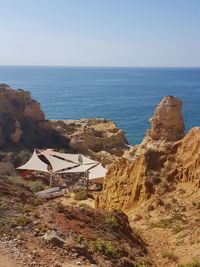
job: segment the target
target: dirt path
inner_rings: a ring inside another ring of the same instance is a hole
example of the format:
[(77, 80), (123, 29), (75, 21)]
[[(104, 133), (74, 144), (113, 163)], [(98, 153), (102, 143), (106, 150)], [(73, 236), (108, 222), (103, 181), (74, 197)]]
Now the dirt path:
[[(13, 259), (8, 255), (3, 254), (0, 250), (0, 267), (22, 267), (22, 265), (19, 265), (16, 260)], [(65, 262), (63, 265), (63, 267), (76, 267), (80, 266), (80, 265), (78, 265), (72, 262)], [(91, 265), (83, 265), (81, 264), (81, 266), (85, 267), (91, 267)]]
[(0, 266), (3, 267), (21, 267), (21, 265), (20, 265), (13, 259), (8, 255), (3, 254), (0, 250)]

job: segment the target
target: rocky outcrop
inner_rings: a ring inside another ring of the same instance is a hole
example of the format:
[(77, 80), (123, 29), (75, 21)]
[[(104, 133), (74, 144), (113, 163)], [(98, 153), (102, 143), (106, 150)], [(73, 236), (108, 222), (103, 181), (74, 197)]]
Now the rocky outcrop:
[[(174, 171), (174, 177), (179, 180), (184, 181), (188, 181), (192, 183), (199, 188), (200, 188), (200, 127), (193, 127), (188, 133), (181, 141), (177, 142), (173, 145), (174, 154), (171, 154), (175, 157), (174, 158), (166, 163), (166, 170), (170, 170)], [(167, 163), (170, 162), (169, 164)]]
[(182, 112), (182, 101), (173, 96), (166, 96), (160, 103), (157, 107), (154, 113), (154, 116), (150, 119), (151, 127), (149, 131), (147, 133), (147, 137), (151, 138), (155, 140), (176, 141), (180, 139), (184, 136), (184, 124)]
[(50, 146), (66, 148), (68, 147), (68, 141), (57, 133), (45, 119), (44, 113), (41, 109), (40, 104), (36, 100), (32, 99), (30, 92), (18, 89), (19, 90), (14, 90), (9, 86), (5, 84), (0, 84), (0, 147), (3, 149), (10, 147), (17, 146), (29, 148)]
[(124, 132), (116, 127), (114, 122), (103, 119), (91, 119), (69, 120), (57, 120), (47, 121), (41, 108), (39, 103), (32, 98), (30, 92), (18, 89), (19, 90), (14, 90), (9, 86), (5, 84), (0, 84), (0, 148), (6, 150), (12, 151), (18, 148), (20, 149), (47, 148), (63, 149), (73, 153), (82, 153), (102, 162), (104, 166), (112, 163), (117, 158), (123, 155), (124, 151), (128, 149)]
[(69, 140), (69, 144), (71, 152), (77, 152), (85, 154), (91, 156), (96, 159), (101, 161), (104, 165), (109, 164), (117, 157), (121, 157), (126, 149), (127, 151), (127, 141), (124, 132), (116, 127), (115, 123), (111, 121), (103, 119), (82, 119), (78, 120), (51, 120), (51, 124), (57, 132), (58, 132), (62, 135)]
[(19, 143), (23, 135), (22, 127), (22, 122), (24, 118), (29, 118), (37, 122), (44, 120), (44, 114), (41, 109), (39, 103), (32, 99), (30, 93), (26, 91), (20, 90), (12, 90), (12, 88), (5, 84), (0, 84), (0, 134), (1, 138), (0, 145), (3, 145), (7, 143), (12, 143), (16, 144)]
[[(187, 181), (192, 182), (198, 189), (200, 186), (200, 127), (196, 127), (190, 130), (188, 134), (183, 139), (183, 134), (184, 126), (181, 109), (181, 102), (173, 97), (166, 97), (161, 102), (156, 109), (154, 117), (151, 120), (151, 128), (147, 133), (141, 145), (132, 149), (131, 154), (126, 153), (127, 159), (121, 159), (115, 162), (111, 167), (105, 179), (104, 187), (100, 202), (100, 207), (107, 209), (120, 209), (126, 212), (134, 207), (142, 205), (146, 202), (154, 195), (162, 195), (168, 190), (172, 190), (177, 181)], [(166, 119), (165, 113), (166, 110)]]

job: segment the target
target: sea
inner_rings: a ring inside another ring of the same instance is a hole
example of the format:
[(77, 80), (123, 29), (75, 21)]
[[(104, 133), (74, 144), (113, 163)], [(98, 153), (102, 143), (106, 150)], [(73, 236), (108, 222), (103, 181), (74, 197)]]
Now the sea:
[(143, 68), (121, 67), (61, 67), (17, 66), (0, 66), (0, 83), (6, 83), (15, 89), (24, 89), (31, 92), (33, 98), (40, 102), (47, 119), (69, 119), (92, 118), (103, 118), (112, 120), (116, 123), (118, 127), (124, 130), (128, 141), (130, 145), (136, 144), (140, 143), (150, 125), (149, 120), (153, 115), (155, 108), (162, 98), (168, 95), (173, 95), (179, 98), (183, 101), (183, 109), (186, 131), (194, 126), (200, 125), (200, 68)]

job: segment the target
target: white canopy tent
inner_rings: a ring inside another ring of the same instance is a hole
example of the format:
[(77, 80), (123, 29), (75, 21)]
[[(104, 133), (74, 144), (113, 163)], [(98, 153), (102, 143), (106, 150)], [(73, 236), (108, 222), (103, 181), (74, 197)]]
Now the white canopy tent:
[(71, 162), (78, 164), (80, 164), (79, 159), (80, 154), (75, 154), (63, 153), (52, 151), (51, 155), (59, 157), (68, 161)]
[(59, 173), (63, 174), (70, 173), (84, 173), (88, 176), (88, 180), (90, 181), (94, 181), (98, 179), (100, 182), (105, 177), (107, 170), (99, 163), (96, 164), (84, 165), (82, 165), (78, 166), (78, 167), (63, 171), (59, 172)]
[(27, 163), (17, 168), (17, 169), (22, 170), (31, 170), (43, 172), (47, 172), (49, 173), (48, 169), (48, 165), (42, 161), (41, 161), (37, 155), (35, 149), (33, 153), (33, 154)]
[(61, 170), (74, 167), (78, 165), (75, 163), (68, 162), (64, 160), (60, 159), (57, 158), (52, 156), (46, 155), (45, 156), (51, 165), (52, 167), (52, 172), (54, 173)]
[(94, 164), (98, 164), (98, 162), (90, 159), (82, 155), (80, 155), (81, 157), (80, 156), (81, 164), (85, 165)]
[(90, 166), (86, 165), (81, 165), (75, 168), (70, 169), (68, 170), (60, 171), (59, 173), (63, 174), (66, 173), (84, 173), (88, 171), (89, 169), (94, 167), (95, 166), (97, 165), (95, 164), (96, 165), (92, 164), (94, 165), (91, 164)]
[[(47, 172), (51, 174), (50, 183), (52, 178), (53, 174), (57, 174), (78, 173), (84, 173), (88, 184), (88, 181), (96, 181), (100, 178), (102, 181), (107, 171), (98, 161), (92, 160), (80, 154), (73, 154), (56, 152), (51, 149), (47, 149), (45, 150), (37, 150), (39, 151), (34, 150), (34, 152), (32, 156), (28, 162), (22, 166), (21, 166), (16, 169), (22, 170), (26, 169), (27, 170), (34, 170), (43, 172)], [(44, 162), (38, 157), (41, 155), (46, 158), (47, 162), (49, 162), (50, 166)]]
[(101, 164), (96, 165), (93, 169), (92, 167), (89, 171), (89, 181), (91, 180), (102, 179), (104, 178), (107, 172), (107, 168), (106, 170)]

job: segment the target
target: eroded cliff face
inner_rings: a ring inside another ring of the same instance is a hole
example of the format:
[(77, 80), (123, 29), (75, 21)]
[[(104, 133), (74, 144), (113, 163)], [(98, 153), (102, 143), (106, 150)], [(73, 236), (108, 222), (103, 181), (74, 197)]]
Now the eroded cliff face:
[[(120, 209), (126, 212), (137, 206), (140, 206), (149, 200), (153, 195), (162, 195), (168, 190), (172, 190), (178, 181), (186, 181), (190, 182), (198, 188), (200, 185), (200, 127), (196, 127), (190, 130), (187, 135), (183, 138), (184, 125), (181, 108), (181, 101), (173, 97), (166, 97), (161, 102), (156, 109), (154, 117), (151, 120), (151, 128), (147, 133), (141, 145), (133, 148), (131, 156), (126, 153), (127, 159), (123, 158), (113, 163), (105, 179), (104, 188), (100, 200), (100, 207), (107, 209)], [(166, 119), (165, 117), (166, 110)]]
[(69, 140), (69, 144), (71, 152), (75, 152), (86, 154), (102, 162), (103, 166), (111, 163), (117, 158), (122, 156), (125, 150), (129, 150), (127, 146), (128, 143), (122, 130), (117, 128), (115, 123), (111, 121), (103, 119), (82, 119), (78, 120), (51, 120), (51, 124), (54, 128), (57, 131), (63, 136)]
[(151, 127), (149, 131), (147, 132), (147, 136), (155, 140), (176, 141), (180, 139), (184, 136), (184, 124), (182, 112), (182, 101), (173, 96), (166, 96), (160, 103), (157, 107), (154, 113), (154, 116), (150, 119)]
[(0, 84), (0, 135), (1, 137), (0, 141), (0, 145), (5, 145), (7, 141), (7, 143), (15, 143), (13, 144), (19, 143), (23, 135), (22, 126), (22, 120), (26, 117), (38, 122), (44, 120), (44, 113), (41, 111), (39, 103), (32, 99), (30, 93), (22, 90), (12, 90), (12, 88), (5, 84)]
[(22, 90), (14, 90), (9, 86), (5, 84), (0, 84), (0, 146), (2, 149), (10, 147), (24, 146), (26, 148), (43, 147), (51, 145), (56, 141), (56, 146), (60, 146), (62, 144), (63, 147), (67, 147), (67, 139), (65, 139), (58, 134), (45, 119), (45, 115), (41, 109), (40, 105), (36, 100), (32, 99), (30, 92)]
[(89, 156), (94, 159), (101, 161), (104, 166), (110, 164), (117, 158), (123, 155), (124, 151), (128, 149), (124, 132), (116, 127), (114, 122), (103, 119), (91, 119), (69, 120), (51, 120), (47, 121), (41, 108), (39, 103), (32, 98), (29, 92), (21, 90), (14, 90), (9, 86), (5, 84), (0, 84), (0, 148), (12, 151), (19, 147), (20, 150), (27, 149), (31, 150), (34, 148), (48, 148), (63, 149), (73, 153), (81, 153)]

